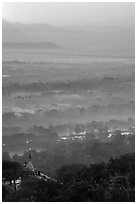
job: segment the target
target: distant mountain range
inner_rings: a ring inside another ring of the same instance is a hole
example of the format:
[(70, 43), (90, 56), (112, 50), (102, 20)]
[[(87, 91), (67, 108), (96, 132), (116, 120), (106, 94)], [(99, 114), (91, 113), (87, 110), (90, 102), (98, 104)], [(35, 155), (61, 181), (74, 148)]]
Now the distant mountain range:
[(62, 28), (54, 27), (49, 24), (35, 23), (29, 24), (25, 24), (18, 22), (10, 22), (6, 20), (3, 19), (2, 21), (3, 31), (10, 30), (15, 31), (19, 30), (17, 31), (21, 30), (27, 32), (37, 32), (35, 33), (40, 32), (72, 32), (67, 30), (66, 30)]
[(76, 33), (81, 33), (81, 31), (73, 31), (61, 28), (62, 27), (55, 27), (48, 24), (36, 23), (29, 24), (25, 24), (18, 22), (10, 22), (6, 20), (3, 19), (2, 22), (2, 28), (3, 42), (20, 41), (26, 41), (26, 40), (30, 41), (30, 39), (35, 37), (40, 39), (39, 35), (40, 36), (44, 36), (51, 34), (58, 34), (56, 35), (63, 34)]
[(3, 43), (2, 46), (3, 48), (12, 49), (62, 49), (62, 47), (52, 42), (35, 42), (31, 43), (33, 42), (24, 43), (10, 42), (6, 42), (8, 43)]
[[(134, 56), (135, 34), (134, 27), (130, 27), (108, 26), (93, 26), (85, 28), (83, 27), (67, 27), (67, 25), (63, 27), (57, 27), (47, 24), (35, 23), (29, 24), (25, 24), (17, 22), (11, 22), (4, 20), (2, 22), (2, 43), (13, 42), (19, 43), (53, 42), (57, 46), (49, 45), (54, 48), (59, 45), (64, 48), (71, 49), (77, 49), (92, 55), (111, 56)], [(49, 46), (44, 44), (42, 45), (27, 44), (29, 45), (24, 44), (19, 46), (26, 46), (33, 47), (37, 46), (42, 48), (42, 46), (45, 48)], [(11, 43), (9, 47), (13, 46), (15, 47), (20, 45), (11, 45)], [(79, 32), (77, 29), (83, 30)], [(9, 46), (8, 44), (3, 46)]]

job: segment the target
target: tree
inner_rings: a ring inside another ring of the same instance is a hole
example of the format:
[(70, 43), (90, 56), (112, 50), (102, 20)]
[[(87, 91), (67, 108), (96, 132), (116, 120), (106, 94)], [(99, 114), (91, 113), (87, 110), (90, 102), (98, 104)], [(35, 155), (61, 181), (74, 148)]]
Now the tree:
[(79, 180), (81, 176), (83, 171), (85, 170), (86, 166), (85, 166), (81, 164), (72, 164), (70, 165), (63, 166), (59, 171), (58, 169), (57, 173), (58, 177), (56, 178), (60, 179), (58, 180), (64, 183), (65, 184), (71, 183), (76, 182), (74, 181), (78, 179)]
[(9, 194), (10, 196), (11, 192), (10, 188), (6, 185), (2, 184), (2, 201), (5, 201), (5, 199)]
[[(16, 180), (23, 176), (25, 171), (24, 170), (24, 169), (21, 164), (17, 163), (18, 162), (7, 161), (3, 161), (2, 164), (2, 175), (3, 181), (7, 181), (11, 184), (9, 185), (13, 185), (14, 188), (15, 191), (16, 189)], [(13, 184), (12, 183), (13, 180)]]
[(10, 156), (8, 152), (2, 152), (2, 161), (6, 160), (4, 161), (10, 161), (11, 160)]
[(49, 180), (47, 181), (43, 179), (39, 179), (31, 176), (27, 179), (23, 181), (20, 189), (12, 194), (8, 199), (7, 201), (12, 202), (48, 202), (54, 201), (54, 200), (58, 195), (58, 193), (60, 186), (61, 185), (57, 182), (56, 182)]

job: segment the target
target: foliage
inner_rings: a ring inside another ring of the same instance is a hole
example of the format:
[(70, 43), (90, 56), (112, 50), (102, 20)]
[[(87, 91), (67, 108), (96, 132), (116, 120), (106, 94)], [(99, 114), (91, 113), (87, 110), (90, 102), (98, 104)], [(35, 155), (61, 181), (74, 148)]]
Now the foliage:
[(58, 196), (58, 192), (59, 184), (55, 182), (51, 181), (46, 181), (43, 179), (39, 179), (34, 177), (30, 177), (30, 178), (26, 180), (22, 183), (21, 187), (18, 191), (13, 193), (13, 194), (9, 196), (7, 201), (14, 202), (39, 202), (37, 201), (45, 202), (49, 202), (54, 200), (54, 197)]
[(11, 192), (10, 188), (6, 185), (2, 184), (2, 201), (4, 201), (8, 194), (9, 196), (11, 193)]
[(2, 152), (2, 160), (9, 161), (11, 160), (10, 156), (8, 152)]
[(16, 162), (10, 161), (3, 161), (2, 164), (2, 175), (3, 181), (7, 181), (8, 182), (12, 185), (12, 181), (13, 181), (13, 185), (15, 190), (16, 190), (16, 180), (24, 176), (25, 172), (26, 172), (22, 166), (22, 165)]
[(88, 167), (84, 166), (81, 169), (81, 165), (70, 165), (62, 167), (58, 172), (58, 179), (64, 183), (62, 190), (62, 195), (59, 200), (60, 201), (78, 202), (82, 201), (99, 202), (108, 202), (106, 201), (113, 202), (131, 202), (135, 200), (134, 194), (135, 186), (135, 159), (134, 154), (128, 154), (115, 158), (111, 158), (109, 162), (105, 163), (92, 164)]
[(38, 178), (32, 175), (22, 181), (19, 191), (15, 191), (5, 198), (5, 193), (4, 196), (4, 200), (8, 201), (17, 202), (38, 202), (36, 201), (43, 202), (134, 202), (135, 198), (135, 154), (126, 154), (115, 158), (111, 158), (108, 163), (102, 163), (92, 164), (88, 166), (80, 164), (76, 164), (66, 165), (57, 170), (57, 174), (56, 181), (51, 180), (53, 179), (46, 180)]

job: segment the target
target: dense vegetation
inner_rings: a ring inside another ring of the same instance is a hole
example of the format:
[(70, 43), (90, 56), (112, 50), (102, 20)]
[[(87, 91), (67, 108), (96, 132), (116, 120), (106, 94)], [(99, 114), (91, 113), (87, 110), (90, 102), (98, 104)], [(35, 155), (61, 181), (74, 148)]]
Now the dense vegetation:
[(23, 179), (18, 190), (14, 189), (12, 192), (10, 189), (10, 185), (3, 183), (3, 201), (21, 202), (38, 202), (36, 201), (43, 202), (49, 201), (58, 202), (94, 202), (98, 201), (103, 202), (134, 202), (135, 198), (135, 155), (131, 153), (132, 154), (126, 154), (115, 158), (111, 158), (108, 163), (104, 163), (92, 164), (88, 166), (81, 164), (76, 164), (66, 165), (57, 170), (57, 176), (55, 181), (51, 180), (46, 181), (43, 179), (39, 179), (34, 176), (26, 174), (26, 171), (21, 171), (20, 170), (21, 174), (14, 170), (20, 168), (20, 164), (13, 162), (14, 164), (13, 166), (11, 161), (3, 161), (3, 182), (6, 177), (8, 181), (7, 173), (8, 174), (9, 165), (11, 166), (10, 171), (14, 172), (13, 179), (20, 177)]
[(55, 90), (61, 90), (60, 94), (67, 93), (65, 92), (73, 93), (77, 93), (88, 90), (92, 91), (94, 90), (98, 90), (100, 89), (106, 92), (113, 92), (113, 91), (118, 89), (119, 90), (123, 88), (129, 89), (129, 90), (133, 91), (133, 86), (131, 83), (134, 79), (130, 77), (125, 79), (120, 78), (108, 77), (102, 77), (104, 78), (86, 79), (78, 80), (74, 81), (58, 82), (51, 83), (49, 82), (46, 83), (42, 82), (24, 84), (14, 83), (10, 83), (10, 85), (1, 87), (3, 88), (3, 95), (5, 95), (13, 93), (20, 91), (25, 91), (33, 93), (34, 92), (40, 91), (40, 92), (48, 94), (48, 93), (53, 94), (55, 94)]
[[(133, 153), (135, 149), (135, 135), (130, 135), (127, 137), (118, 133), (112, 137), (108, 138), (105, 133), (101, 133), (101, 139), (96, 139), (95, 135), (92, 133), (89, 134), (84, 141), (76, 140), (68, 140), (57, 142), (53, 139), (48, 137), (42, 136), (37, 136), (31, 137), (32, 140), (31, 145), (32, 148), (31, 153), (32, 157), (32, 161), (35, 167), (49, 176), (56, 177), (56, 169), (58, 169), (65, 165), (69, 165), (73, 164), (78, 163), (88, 166), (92, 163), (108, 162), (111, 157), (116, 157), (122, 154), (129, 153)], [(23, 165), (26, 160), (27, 162), (29, 157), (28, 144), (24, 141), (30, 138), (25, 135), (19, 137), (17, 133), (12, 140), (10, 136), (6, 138), (10, 141), (7, 143), (4, 137), (3, 140), (8, 144), (13, 145), (14, 149), (20, 150), (21, 148), (28, 149), (21, 155), (14, 154), (12, 157), (12, 161), (20, 162)], [(9, 160), (9, 156), (7, 152), (3, 152), (3, 160)], [(35, 151), (36, 147), (43, 147), (43, 151)], [(107, 138), (107, 142), (106, 139)]]

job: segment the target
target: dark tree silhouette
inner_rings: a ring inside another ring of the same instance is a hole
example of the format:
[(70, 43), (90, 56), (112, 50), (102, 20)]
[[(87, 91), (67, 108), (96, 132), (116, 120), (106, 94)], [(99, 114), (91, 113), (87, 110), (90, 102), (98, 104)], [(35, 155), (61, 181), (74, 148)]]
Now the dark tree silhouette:
[(3, 161), (2, 164), (2, 175), (3, 181), (7, 181), (9, 182), (11, 186), (13, 186), (16, 191), (16, 180), (23, 176), (25, 171), (21, 164), (17, 163), (18, 162), (8, 161)]

